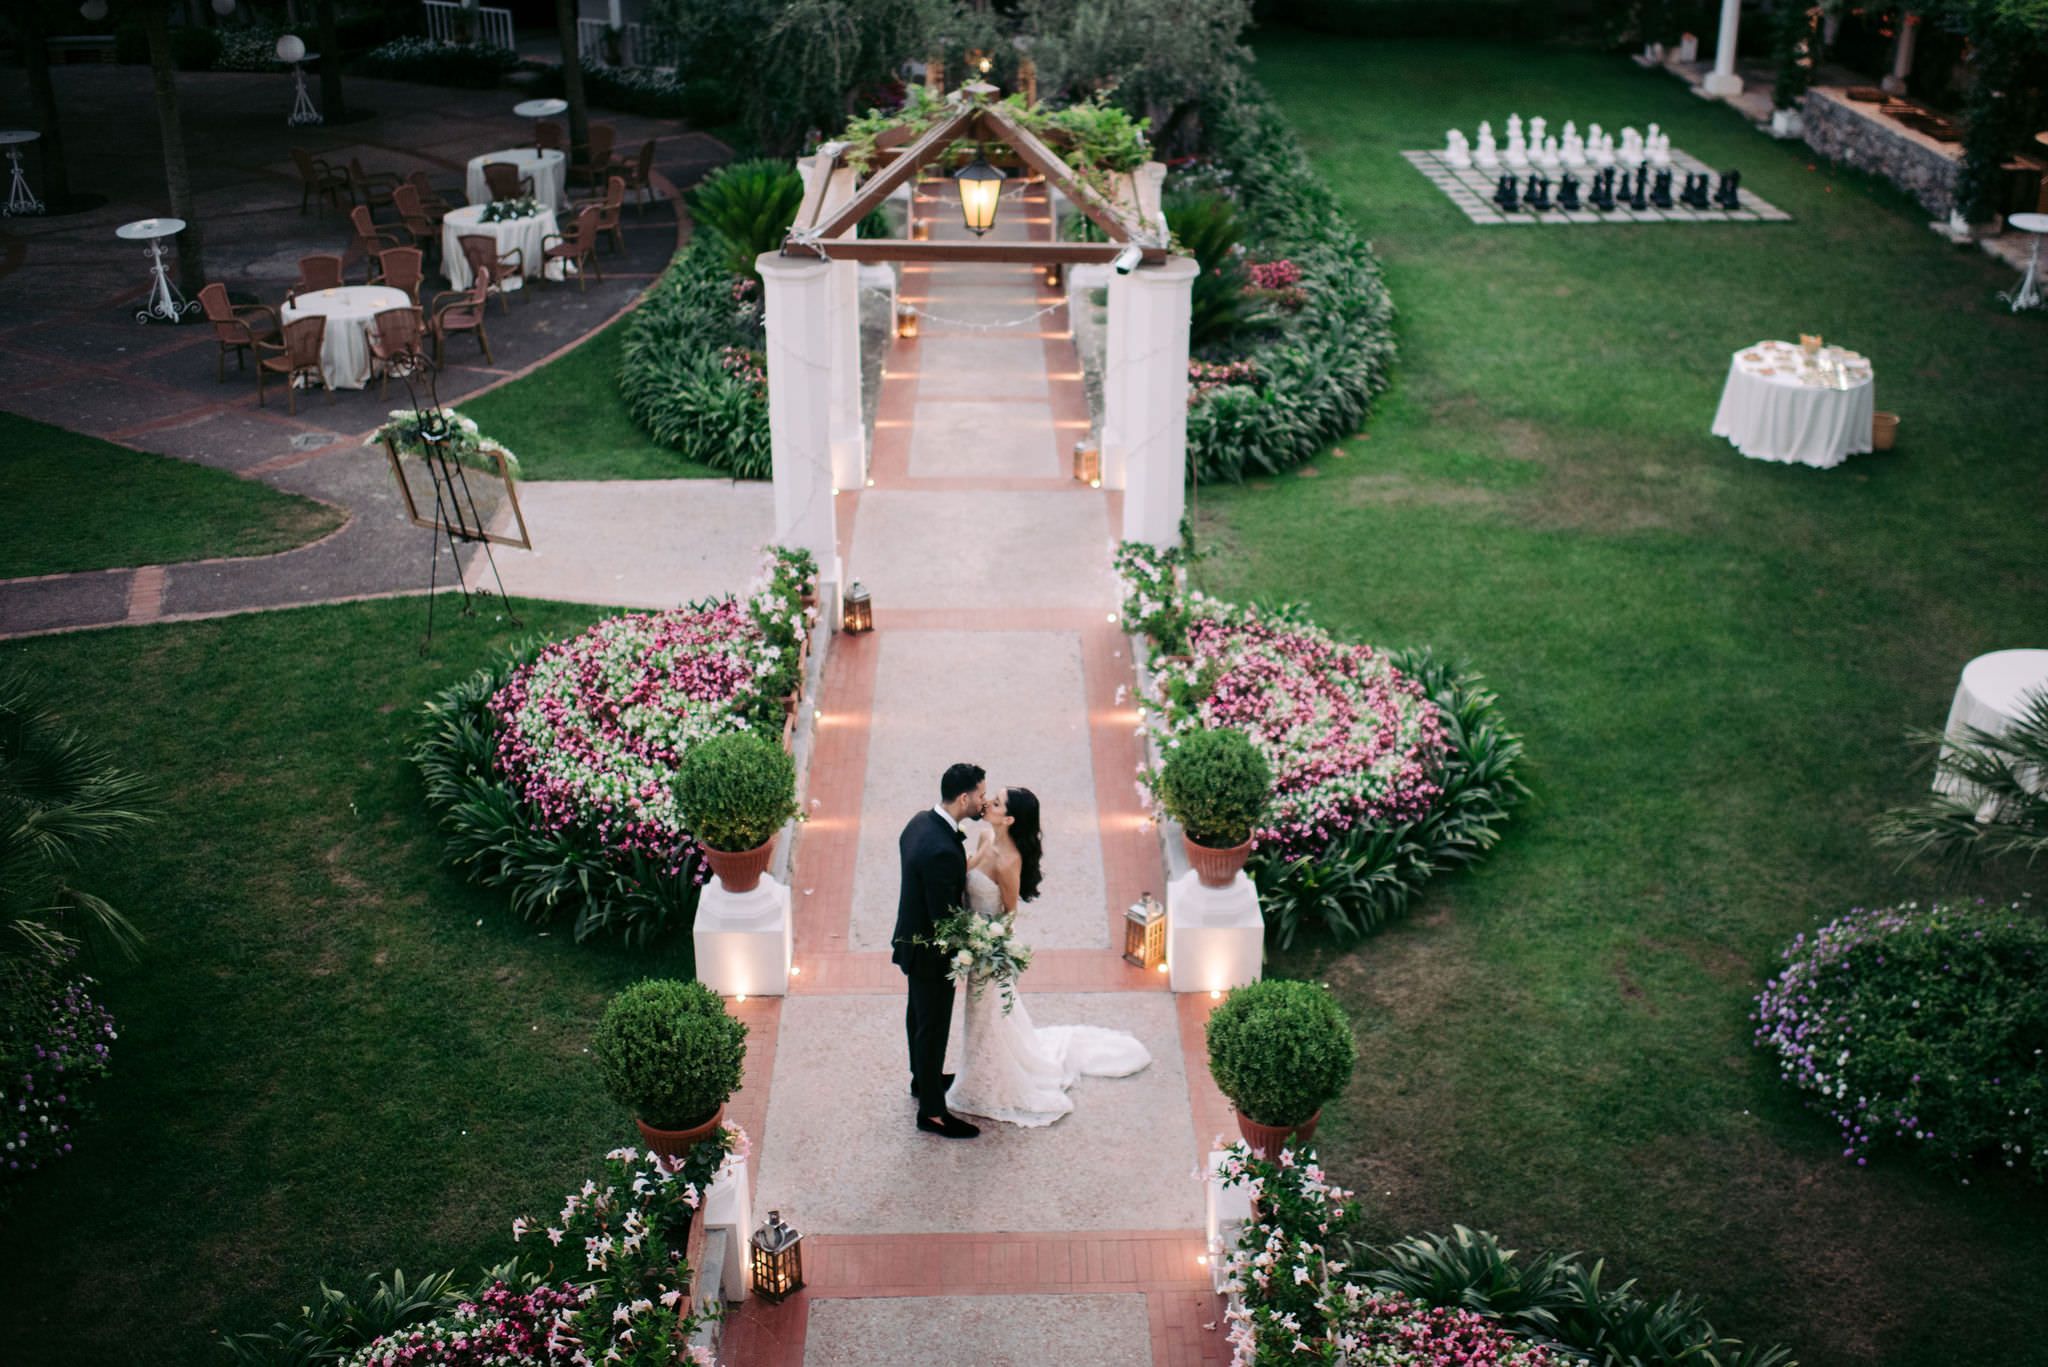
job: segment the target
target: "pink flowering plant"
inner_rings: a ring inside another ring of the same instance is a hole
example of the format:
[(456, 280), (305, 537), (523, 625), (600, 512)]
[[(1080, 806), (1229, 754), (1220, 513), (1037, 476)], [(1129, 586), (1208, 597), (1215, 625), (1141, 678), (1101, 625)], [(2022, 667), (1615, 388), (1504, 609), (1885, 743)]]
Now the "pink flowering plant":
[(1185, 651), (1189, 606), (1181, 581), (1189, 556), (1178, 547), (1160, 549), (1147, 543), (1127, 541), (1113, 547), (1113, 566), (1121, 591), (1121, 627), (1126, 633), (1148, 637), (1163, 653), (1176, 654)]
[(382, 1336), (341, 1360), (343, 1367), (496, 1367), (500, 1364), (528, 1364), (564, 1367), (592, 1362), (575, 1333), (574, 1319), (589, 1301), (589, 1292), (573, 1284), (539, 1285), (524, 1290), (497, 1279), (458, 1304), (452, 1312), (419, 1325)]
[(1190, 408), (1200, 403), (1217, 390), (1232, 386), (1255, 389), (1261, 384), (1262, 374), (1255, 360), (1243, 359), (1220, 362), (1210, 362), (1196, 359), (1190, 361), (1188, 366), (1189, 388), (1187, 403)]
[(66, 978), (35, 963), (0, 967), (0, 1180), (22, 1177), (71, 1154), (77, 1128), (87, 1111), (89, 1091), (110, 1073), (111, 1046), (118, 1038), (112, 1015), (90, 994), (95, 980), (83, 974)]

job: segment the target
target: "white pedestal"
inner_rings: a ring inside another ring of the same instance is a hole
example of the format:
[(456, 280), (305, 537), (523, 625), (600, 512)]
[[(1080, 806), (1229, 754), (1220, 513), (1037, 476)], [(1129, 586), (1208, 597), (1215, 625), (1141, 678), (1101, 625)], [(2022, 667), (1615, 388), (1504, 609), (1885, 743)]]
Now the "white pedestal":
[(1707, 74), (1702, 85), (1708, 95), (1725, 98), (1740, 95), (1746, 87), (1741, 77), (1730, 72), (1726, 73), (1717, 71)]
[(857, 277), (836, 271), (832, 263), (769, 252), (756, 258), (765, 293), (768, 389), (776, 542), (809, 550), (819, 564), (821, 581), (843, 582), (838, 566), (833, 443), (836, 393), (843, 400), (847, 381), (833, 373), (847, 365), (847, 349), (836, 334), (854, 328), (853, 363), (858, 370), (857, 320), (842, 306)]
[(1232, 1251), (1237, 1246), (1242, 1228), (1251, 1221), (1251, 1196), (1248, 1182), (1226, 1187), (1219, 1170), (1226, 1154), (1220, 1150), (1211, 1150), (1208, 1155), (1205, 1186), (1206, 1206), (1205, 1232), (1208, 1263), (1213, 1290), (1221, 1295), (1228, 1279), (1228, 1265)]
[(715, 879), (703, 887), (693, 929), (697, 976), (708, 987), (723, 996), (755, 995), (777, 996), (786, 994), (794, 944), (789, 889), (766, 875), (752, 892), (735, 895)]
[(1179, 543), (1185, 493), (1189, 334), (1192, 286), (1198, 270), (1191, 257), (1174, 257), (1163, 263), (1112, 277), (1110, 285), (1110, 327), (1105, 362), (1103, 439), (1105, 486), (1125, 491), (1121, 538), (1167, 548)]
[(1261, 978), (1264, 926), (1255, 889), (1247, 876), (1240, 872), (1230, 886), (1218, 889), (1203, 886), (1192, 869), (1169, 883), (1167, 948), (1170, 986), (1175, 993), (1223, 991)]
[(748, 1295), (748, 1249), (753, 1227), (748, 1166), (744, 1159), (734, 1159), (712, 1184), (705, 1196), (699, 1213), (707, 1232), (723, 1228), (729, 1232), (728, 1253), (721, 1280), (720, 1297), (726, 1305), (736, 1304)]

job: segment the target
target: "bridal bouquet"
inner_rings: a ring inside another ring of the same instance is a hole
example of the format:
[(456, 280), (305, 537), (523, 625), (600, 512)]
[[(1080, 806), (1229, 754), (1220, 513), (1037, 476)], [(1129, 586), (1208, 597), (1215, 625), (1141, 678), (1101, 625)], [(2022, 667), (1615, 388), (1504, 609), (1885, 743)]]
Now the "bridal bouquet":
[(977, 992), (992, 983), (1003, 993), (1003, 1012), (1007, 1016), (1014, 1007), (1017, 978), (1030, 966), (1032, 947), (1016, 939), (1010, 919), (963, 909), (935, 926), (935, 942), (949, 953), (949, 979), (966, 983)]

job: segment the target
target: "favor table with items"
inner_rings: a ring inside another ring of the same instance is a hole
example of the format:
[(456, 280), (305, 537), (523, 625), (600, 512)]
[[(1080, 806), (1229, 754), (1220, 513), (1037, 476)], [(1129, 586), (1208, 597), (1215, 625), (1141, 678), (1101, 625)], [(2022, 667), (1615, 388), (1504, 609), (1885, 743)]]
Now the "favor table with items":
[(369, 341), (376, 314), (392, 308), (413, 308), (413, 300), (403, 291), (392, 287), (364, 285), (306, 292), (285, 303), (279, 315), (283, 324), (314, 313), (327, 317), (322, 349), (322, 373), (328, 388), (361, 389), (374, 376)]
[(1811, 351), (1783, 342), (1765, 341), (1734, 354), (1711, 434), (1728, 439), (1742, 455), (1755, 459), (1828, 468), (1873, 449), (1874, 388), (1871, 364), (1857, 353), (1832, 346)]
[[(1993, 736), (2004, 736), (2023, 720), (2035, 695), (2048, 695), (2048, 649), (2006, 649), (1977, 657), (1964, 668), (1944, 731), (1949, 740), (1963, 740), (1972, 729)], [(1998, 799), (1940, 768), (1934, 778), (1935, 791), (1976, 805), (1979, 821), (1989, 821), (1997, 817)], [(2039, 793), (2048, 776), (2021, 771), (2021, 783)]]
[(555, 149), (543, 150), (526, 147), (490, 152), (473, 158), (467, 163), (466, 196), (471, 205), (482, 205), (492, 201), (483, 169), (486, 163), (500, 162), (515, 165), (520, 176), (532, 181), (534, 196), (549, 209), (560, 209), (566, 202), (567, 163), (563, 152)]
[[(480, 222), (487, 205), (473, 205), (448, 212), (442, 224), (442, 264), (451, 289), (467, 289), (472, 280), (471, 268), (459, 242), (462, 237), (482, 235), (494, 238), (500, 259), (516, 249), (521, 253), (522, 275), (510, 276), (502, 282), (503, 289), (516, 290), (523, 284), (523, 279), (540, 273), (544, 239), (559, 232), (556, 214), (545, 207), (531, 215), (494, 222)], [(547, 267), (549, 280), (563, 280), (568, 263), (558, 260)]]

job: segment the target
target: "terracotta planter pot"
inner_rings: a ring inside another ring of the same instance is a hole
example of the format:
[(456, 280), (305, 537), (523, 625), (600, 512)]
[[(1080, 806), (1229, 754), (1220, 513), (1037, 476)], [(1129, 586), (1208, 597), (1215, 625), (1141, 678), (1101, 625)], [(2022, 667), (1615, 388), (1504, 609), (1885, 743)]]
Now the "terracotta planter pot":
[(1900, 419), (1898, 414), (1880, 411), (1873, 414), (1873, 449), (1877, 451), (1888, 451), (1894, 449)]
[(1282, 1147), (1292, 1144), (1296, 1149), (1305, 1144), (1313, 1137), (1320, 1115), (1319, 1110), (1298, 1126), (1267, 1126), (1252, 1120), (1241, 1111), (1237, 1111), (1237, 1121), (1241, 1134), (1251, 1149), (1262, 1158), (1276, 1159)]
[(702, 853), (713, 872), (728, 892), (739, 894), (754, 891), (771, 861), (776, 838), (772, 838), (749, 851), (729, 852), (705, 848)]
[(679, 1159), (686, 1157), (695, 1146), (715, 1133), (723, 1121), (724, 1109), (722, 1103), (709, 1119), (698, 1125), (679, 1130), (662, 1130), (650, 1126), (636, 1117), (636, 1124), (648, 1148), (668, 1158)]
[(1198, 844), (1183, 833), (1183, 842), (1188, 857), (1202, 885), (1211, 888), (1229, 887), (1246, 864), (1253, 843), (1249, 840), (1230, 848), (1216, 848)]

